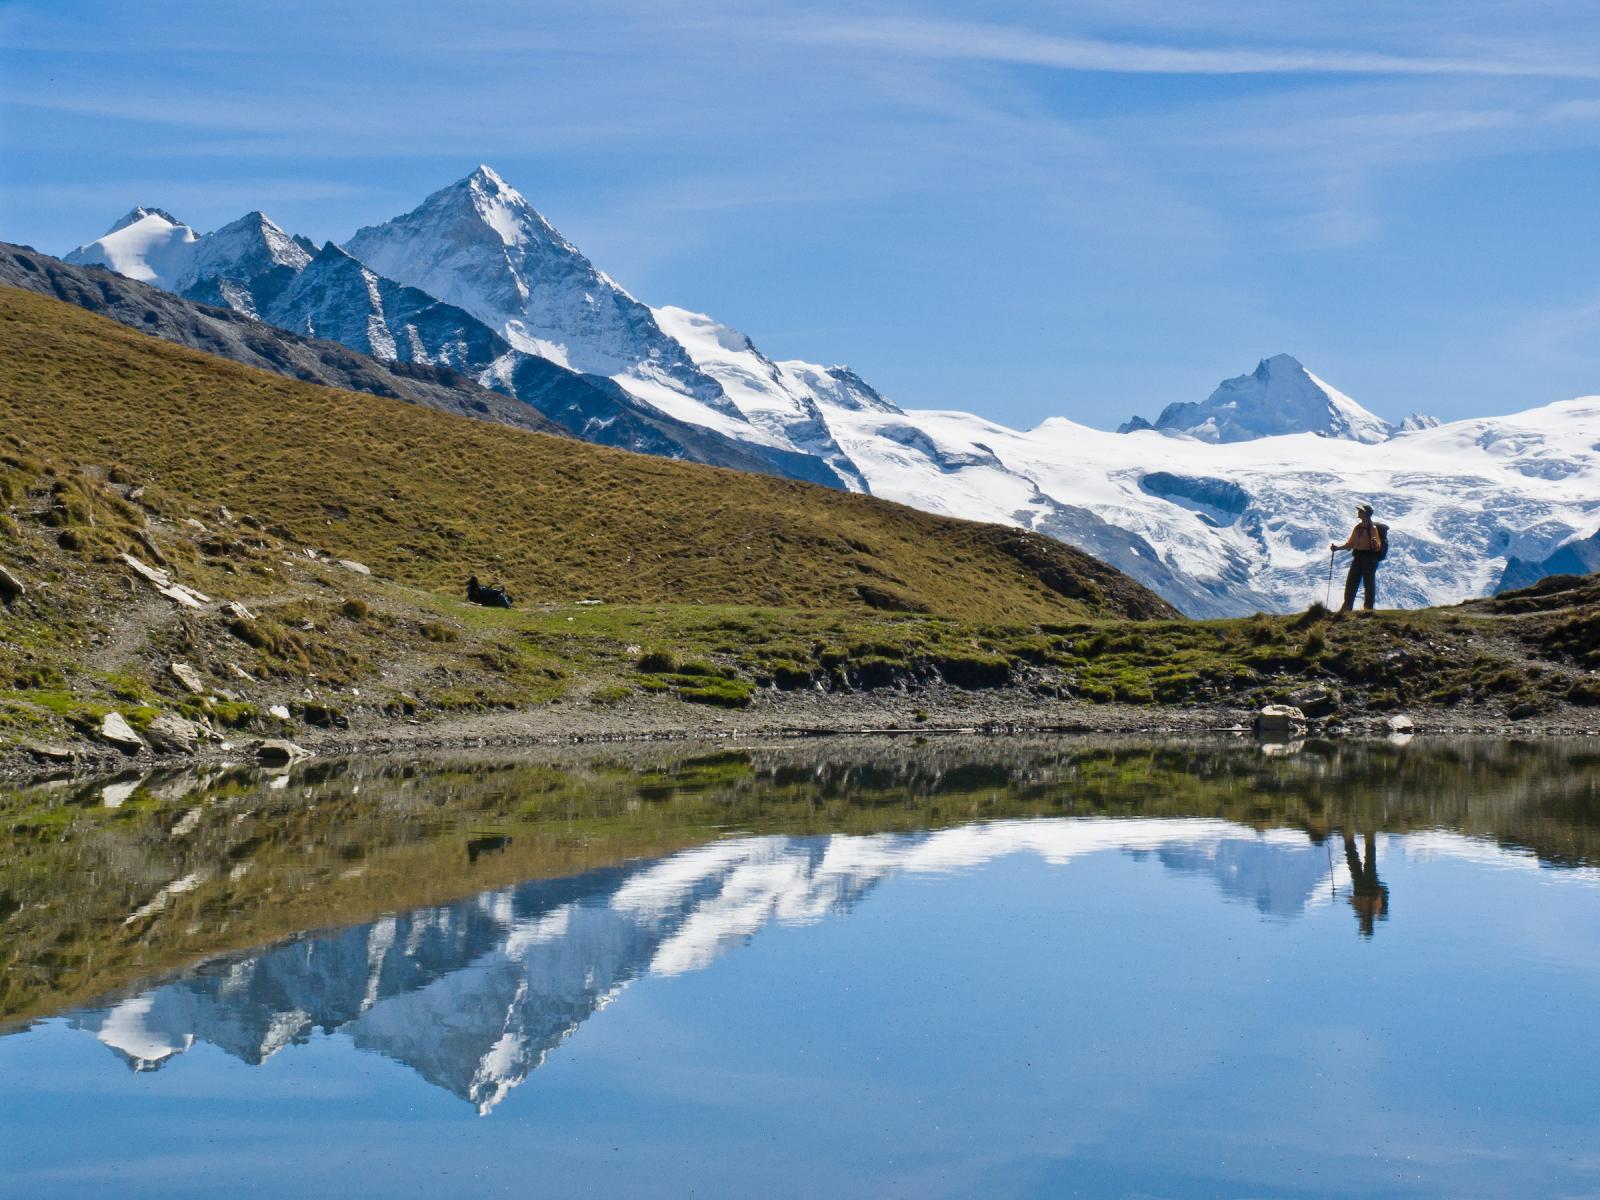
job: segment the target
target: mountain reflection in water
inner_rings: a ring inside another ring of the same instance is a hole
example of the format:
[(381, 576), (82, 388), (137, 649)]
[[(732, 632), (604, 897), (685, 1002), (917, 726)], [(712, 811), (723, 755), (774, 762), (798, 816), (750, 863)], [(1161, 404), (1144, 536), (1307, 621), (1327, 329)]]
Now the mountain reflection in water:
[(1010, 855), (1034, 855), (1058, 869), (1087, 854), (1120, 853), (1152, 858), (1175, 872), (1211, 879), (1225, 899), (1251, 905), (1267, 918), (1292, 919), (1340, 894), (1354, 903), (1363, 931), (1371, 933), (1376, 856), (1385, 844), (1408, 843), (1410, 853), (1539, 866), (1533, 856), (1444, 832), (1366, 841), (1354, 861), (1294, 829), (1261, 831), (1218, 819), (1040, 819), (982, 823), (918, 834), (737, 837), (660, 858), (492, 891), (458, 903), (424, 908), (331, 933), (306, 936), (256, 954), (221, 961), (135, 997), (76, 1013), (71, 1024), (91, 1032), (137, 1070), (156, 1069), (203, 1041), (253, 1065), (321, 1030), (396, 1061), (487, 1113), (636, 977), (698, 971), (772, 922), (797, 925), (844, 913), (889, 877), (970, 870)]

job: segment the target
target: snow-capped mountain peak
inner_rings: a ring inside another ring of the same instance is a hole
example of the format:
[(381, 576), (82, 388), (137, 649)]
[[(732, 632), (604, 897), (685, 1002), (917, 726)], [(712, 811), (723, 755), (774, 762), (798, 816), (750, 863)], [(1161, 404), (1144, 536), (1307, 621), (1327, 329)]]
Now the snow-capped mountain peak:
[(490, 167), (480, 166), (468, 176), (430, 195), (415, 210), (382, 224), (361, 229), (346, 244), (351, 253), (380, 274), (454, 304), (496, 329), (515, 347), (585, 373), (616, 377), (625, 387), (645, 393), (661, 387), (727, 406), (717, 386), (695, 369), (682, 347), (661, 332), (649, 310), (603, 273)]
[(311, 262), (313, 256), (302, 245), (258, 209), (198, 239), (181, 286), (188, 287), (207, 279), (220, 278), (246, 280), (280, 265), (297, 271), (301, 270)]
[(1400, 423), (1396, 430), (1397, 433), (1404, 433), (1415, 432), (1438, 427), (1442, 422), (1436, 417), (1421, 412), (1408, 415)]
[(176, 290), (192, 256), (192, 249), (199, 237), (194, 230), (161, 209), (142, 207), (135, 208), (114, 224), (105, 235), (74, 250), (65, 257), (65, 261), (80, 265), (104, 266), (122, 275), (169, 290)]
[(156, 217), (173, 226), (181, 226), (183, 223), (163, 209), (156, 207), (136, 206), (111, 226), (103, 236), (109, 236), (148, 217)]
[(480, 218), (508, 246), (523, 246), (533, 242), (549, 242), (559, 244), (560, 248), (573, 254), (580, 254), (520, 193), (487, 165), (482, 165), (455, 186), (462, 189)]
[(301, 270), (312, 258), (303, 245), (258, 210), (250, 213), (210, 233), (201, 236), (160, 208), (137, 207), (117, 222), (107, 234), (67, 255), (65, 260), (76, 264), (105, 266), (126, 276), (180, 293), (203, 281), (213, 279), (243, 280), (281, 265)]
[(515, 190), (488, 166), (480, 166), (471, 174), (429, 195), (412, 211), (379, 225), (362, 228), (346, 243), (350, 252), (379, 273), (457, 305), (500, 330), (523, 349), (566, 364), (566, 348), (540, 336), (530, 319), (529, 306), (544, 307), (533, 293), (535, 283), (563, 280), (599, 287), (600, 275), (588, 260)]
[(1122, 433), (1147, 428), (1215, 443), (1245, 441), (1260, 437), (1309, 432), (1324, 436), (1369, 443), (1385, 441), (1398, 430), (1305, 368), (1293, 355), (1280, 354), (1261, 360), (1253, 373), (1225, 380), (1204, 403), (1181, 402), (1168, 405), (1153, 425), (1138, 418), (1122, 427)]

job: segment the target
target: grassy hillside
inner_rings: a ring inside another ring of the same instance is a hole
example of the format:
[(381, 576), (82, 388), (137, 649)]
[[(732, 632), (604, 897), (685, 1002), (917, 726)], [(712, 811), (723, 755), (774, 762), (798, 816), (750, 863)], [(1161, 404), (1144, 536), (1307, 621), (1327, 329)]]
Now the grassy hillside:
[(170, 515), (189, 510), (202, 521), (222, 507), (256, 518), (283, 538), (366, 562), (390, 579), (455, 593), (469, 573), (501, 579), (524, 601), (600, 598), (612, 602), (761, 604), (805, 608), (885, 607), (982, 620), (1039, 621), (1067, 616), (1168, 614), (1164, 603), (1120, 573), (1055, 542), (1005, 529), (939, 518), (869, 498), (774, 479), (657, 460), (463, 419), (381, 398), (303, 385), (157, 341), (62, 303), (12, 289), (0, 289), (0, 398), (21, 451), (84, 467), (117, 468), (161, 491)]

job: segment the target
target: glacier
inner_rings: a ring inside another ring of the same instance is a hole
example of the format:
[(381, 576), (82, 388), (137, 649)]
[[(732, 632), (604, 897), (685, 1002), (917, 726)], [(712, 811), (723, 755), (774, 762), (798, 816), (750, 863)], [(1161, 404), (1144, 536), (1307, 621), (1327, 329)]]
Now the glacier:
[(1174, 401), (1152, 422), (1136, 417), (1114, 433), (1057, 417), (1020, 431), (969, 413), (901, 407), (844, 366), (770, 358), (745, 334), (704, 313), (641, 302), (604, 273), (489, 166), (481, 166), (410, 211), (319, 250), (256, 212), (204, 236), (156, 208), (136, 208), (102, 237), (67, 255), (304, 334), (331, 338), (378, 359), (446, 366), (533, 406), (579, 438), (625, 448), (846, 488), (944, 515), (1022, 527), (1075, 545), (1138, 579), (1193, 617), (1296, 610), (1326, 596), (1330, 541), (1344, 540), (1358, 502), (1373, 503), (1396, 548), (1380, 574), (1380, 604), (1403, 607), (1449, 603), (1489, 593), (1509, 578), (1536, 575), (1542, 563), (1587, 560), (1565, 550), (1600, 533), (1600, 396), (1566, 400), (1506, 416), (1441, 423), (1421, 413), (1390, 423), (1283, 353), (1262, 359), (1253, 372), (1222, 382), (1204, 402)]

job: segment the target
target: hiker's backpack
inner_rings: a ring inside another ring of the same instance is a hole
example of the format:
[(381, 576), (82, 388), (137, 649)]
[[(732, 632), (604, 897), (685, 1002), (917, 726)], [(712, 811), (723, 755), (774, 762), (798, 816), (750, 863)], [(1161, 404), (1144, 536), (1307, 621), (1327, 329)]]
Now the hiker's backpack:
[(1389, 525), (1380, 523), (1374, 523), (1374, 527), (1380, 537), (1380, 547), (1375, 561), (1381, 562), (1387, 557), (1390, 548)]

